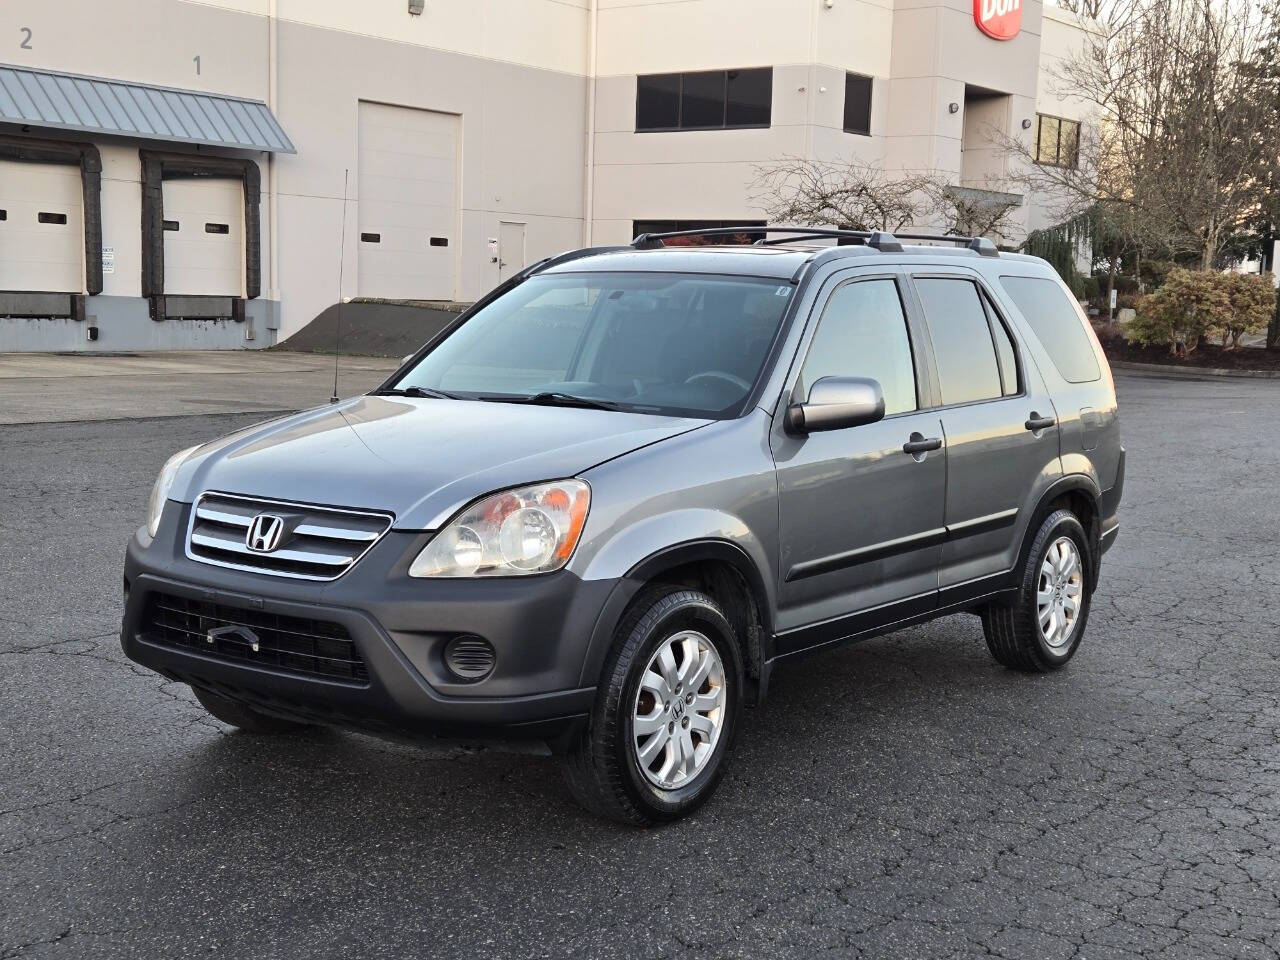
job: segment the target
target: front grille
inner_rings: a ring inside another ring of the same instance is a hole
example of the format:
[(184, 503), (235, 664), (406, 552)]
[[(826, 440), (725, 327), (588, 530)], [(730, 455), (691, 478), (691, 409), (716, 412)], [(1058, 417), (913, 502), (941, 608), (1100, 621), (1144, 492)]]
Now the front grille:
[(366, 685), (369, 678), (366, 665), (345, 627), (333, 622), (246, 609), (164, 593), (152, 593), (148, 598), (142, 621), (143, 639), (162, 646), (192, 650), (217, 659), (252, 664), (292, 674)]
[[(218, 493), (203, 493), (197, 500), (191, 515), (186, 555), (199, 562), (297, 579), (333, 580), (345, 573), (389, 528), (393, 518), (387, 514), (305, 505)], [(251, 547), (254, 520), (261, 516), (280, 520), (278, 540), (264, 550)]]

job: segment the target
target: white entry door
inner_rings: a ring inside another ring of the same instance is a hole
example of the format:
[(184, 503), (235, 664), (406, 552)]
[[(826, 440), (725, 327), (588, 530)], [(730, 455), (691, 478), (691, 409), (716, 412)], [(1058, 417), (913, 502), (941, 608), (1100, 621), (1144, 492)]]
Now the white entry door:
[(358, 292), (362, 296), (396, 299), (453, 300), (456, 294), (457, 235), (459, 211), (458, 182), (459, 116), (377, 103), (359, 103)]
[(199, 177), (165, 180), (162, 185), (163, 215), (164, 293), (174, 295), (243, 296), (245, 260), (243, 183), (240, 179)]
[(76, 165), (0, 160), (0, 290), (16, 291), (80, 293), (84, 291), (84, 257), (83, 192), (80, 167)]
[(503, 282), (524, 268), (526, 264), (526, 224), (522, 223), (501, 221), (499, 225), (499, 282)]

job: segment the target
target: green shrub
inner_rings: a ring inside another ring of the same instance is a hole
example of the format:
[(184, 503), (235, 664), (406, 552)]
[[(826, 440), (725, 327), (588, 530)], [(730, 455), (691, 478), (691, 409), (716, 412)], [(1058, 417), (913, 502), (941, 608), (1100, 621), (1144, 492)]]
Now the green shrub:
[(1276, 290), (1272, 285), (1269, 277), (1258, 274), (1246, 274), (1232, 273), (1223, 275), (1230, 304), (1230, 314), (1215, 332), (1220, 335), (1224, 346), (1230, 341), (1232, 348), (1239, 348), (1241, 337), (1246, 334), (1260, 333), (1267, 329), (1276, 305)]
[(1203, 338), (1225, 327), (1231, 316), (1232, 306), (1224, 274), (1173, 268), (1167, 273), (1163, 286), (1139, 300), (1136, 316), (1129, 326), (1129, 336), (1138, 343), (1168, 345), (1173, 355), (1186, 356), (1193, 352)]
[(1094, 300), (1098, 299), (1102, 291), (1102, 284), (1098, 277), (1091, 276), (1084, 279), (1084, 298), (1088, 300)]

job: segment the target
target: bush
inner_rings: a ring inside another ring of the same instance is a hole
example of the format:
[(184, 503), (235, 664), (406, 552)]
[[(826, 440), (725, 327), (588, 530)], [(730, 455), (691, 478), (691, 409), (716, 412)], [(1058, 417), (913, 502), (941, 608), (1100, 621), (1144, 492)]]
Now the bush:
[(1069, 277), (1066, 281), (1077, 301), (1086, 299), (1086, 282), (1082, 277), (1077, 274)]
[(1220, 335), (1224, 346), (1230, 341), (1231, 348), (1238, 348), (1240, 339), (1245, 334), (1260, 333), (1267, 329), (1276, 305), (1276, 291), (1267, 275), (1230, 273), (1223, 275), (1227, 281), (1226, 290), (1231, 306), (1230, 315), (1216, 332)]
[(1225, 327), (1231, 318), (1232, 305), (1228, 291), (1228, 275), (1175, 268), (1169, 271), (1162, 287), (1140, 299), (1136, 318), (1129, 324), (1129, 337), (1138, 343), (1168, 345), (1174, 355), (1186, 356), (1195, 350), (1201, 339)]
[(1102, 291), (1101, 279), (1091, 276), (1084, 279), (1084, 299), (1090, 300), (1094, 300), (1098, 299)]

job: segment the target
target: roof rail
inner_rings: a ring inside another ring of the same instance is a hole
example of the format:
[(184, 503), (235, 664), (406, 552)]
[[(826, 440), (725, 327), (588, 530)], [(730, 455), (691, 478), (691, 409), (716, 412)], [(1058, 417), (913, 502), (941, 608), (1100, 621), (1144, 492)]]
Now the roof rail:
[(972, 250), (982, 256), (996, 257), (1000, 255), (997, 247), (990, 239), (980, 236), (969, 236), (954, 234), (909, 233), (896, 235), (901, 239), (946, 242)]
[[(723, 237), (747, 234), (765, 234), (754, 245), (772, 246), (812, 239), (846, 239), (875, 248), (883, 252), (903, 252), (901, 240), (920, 240), (951, 243), (972, 250), (982, 256), (999, 257), (999, 251), (995, 244), (986, 237), (921, 233), (892, 233), (885, 231), (865, 231), (815, 227), (793, 227), (745, 226), (739, 227), (704, 228), (668, 232), (639, 234), (630, 245), (637, 249), (655, 249), (665, 246), (665, 240), (687, 237)], [(775, 238), (767, 234), (781, 234)]]

